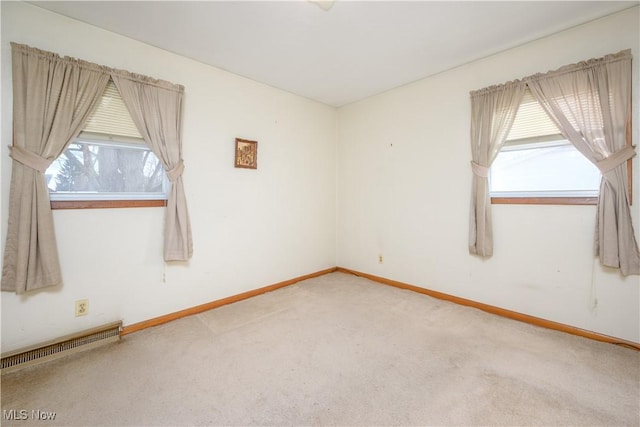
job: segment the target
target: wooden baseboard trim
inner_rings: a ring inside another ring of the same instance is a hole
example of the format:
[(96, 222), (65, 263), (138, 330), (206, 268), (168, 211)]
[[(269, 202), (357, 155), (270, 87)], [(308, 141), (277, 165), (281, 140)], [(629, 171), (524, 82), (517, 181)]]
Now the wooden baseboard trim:
[(356, 275), (383, 284), (420, 293), (439, 299), (449, 301), (454, 303), (479, 309), (489, 313), (541, 327), (547, 328), (598, 341), (622, 346), (640, 351), (640, 343), (633, 342), (610, 336), (578, 328), (552, 321), (485, 304), (416, 286), (377, 276), (337, 266), (336, 271)]
[(122, 336), (152, 327), (157, 326), (184, 317), (196, 314), (219, 307), (246, 299), (288, 286), (304, 280), (321, 276), (336, 271), (337, 267), (327, 269), (263, 287), (200, 305), (137, 323), (130, 325), (124, 327), (121, 334)]

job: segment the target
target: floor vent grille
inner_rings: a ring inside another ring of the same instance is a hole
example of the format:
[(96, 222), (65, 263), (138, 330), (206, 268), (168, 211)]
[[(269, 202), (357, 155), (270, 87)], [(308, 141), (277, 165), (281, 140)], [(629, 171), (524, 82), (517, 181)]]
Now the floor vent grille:
[(20, 369), (24, 367), (51, 360), (77, 352), (86, 350), (119, 340), (122, 328), (122, 322), (119, 321), (71, 335), (62, 338), (12, 352), (2, 356), (0, 363), (0, 368), (3, 374)]

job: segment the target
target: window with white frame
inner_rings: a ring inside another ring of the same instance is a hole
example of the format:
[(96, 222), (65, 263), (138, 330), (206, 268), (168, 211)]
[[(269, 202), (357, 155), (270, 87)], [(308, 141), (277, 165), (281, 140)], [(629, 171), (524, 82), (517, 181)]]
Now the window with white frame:
[(166, 200), (169, 183), (163, 165), (146, 144), (136, 127), (114, 83), (110, 80), (101, 98), (82, 132), (50, 166), (46, 171), (45, 176), (52, 201), (132, 200)]
[(530, 199), (535, 198), (594, 198), (598, 196), (601, 177), (600, 171), (569, 142), (561, 134), (557, 127), (551, 120), (529, 90), (527, 89), (506, 142), (490, 168), (490, 193), (492, 198)]

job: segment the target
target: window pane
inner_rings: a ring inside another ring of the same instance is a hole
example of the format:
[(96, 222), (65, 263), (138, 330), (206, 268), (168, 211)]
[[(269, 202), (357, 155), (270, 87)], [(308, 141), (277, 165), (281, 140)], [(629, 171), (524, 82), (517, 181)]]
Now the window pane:
[(69, 146), (61, 156), (52, 163), (45, 174), (52, 199), (70, 198), (86, 200), (108, 198), (132, 199), (137, 198), (166, 198), (165, 172), (157, 157), (145, 146), (77, 141)]
[(570, 144), (566, 142), (559, 144), (548, 145), (542, 144), (532, 144), (528, 146), (507, 147), (501, 151), (491, 167), (490, 185), (492, 195), (497, 197), (501, 193), (506, 193), (510, 196), (597, 196), (600, 183), (600, 171)]

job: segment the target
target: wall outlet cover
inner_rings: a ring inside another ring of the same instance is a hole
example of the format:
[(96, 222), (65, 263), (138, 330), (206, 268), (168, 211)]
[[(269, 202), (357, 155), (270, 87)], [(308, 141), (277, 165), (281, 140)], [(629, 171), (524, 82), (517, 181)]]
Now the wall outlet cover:
[(75, 317), (87, 315), (89, 311), (89, 301), (86, 299), (82, 299), (84, 300), (80, 300), (76, 301), (75, 306)]

